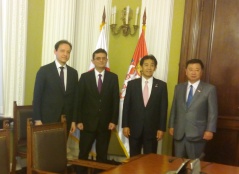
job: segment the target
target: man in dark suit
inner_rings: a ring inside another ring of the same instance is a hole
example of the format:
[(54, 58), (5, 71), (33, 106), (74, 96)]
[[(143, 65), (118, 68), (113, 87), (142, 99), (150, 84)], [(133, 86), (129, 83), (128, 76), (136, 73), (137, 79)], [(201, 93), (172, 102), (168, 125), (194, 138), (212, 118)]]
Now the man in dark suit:
[(97, 49), (92, 56), (92, 61), (95, 66), (94, 70), (87, 72), (82, 74), (79, 81), (78, 94), (78, 112), (77, 119), (78, 124), (77, 126), (80, 130), (80, 140), (79, 147), (80, 151), (79, 155), (79, 159), (88, 159), (88, 156), (94, 142), (96, 139), (96, 160), (102, 162), (107, 162), (107, 154), (108, 148), (111, 132), (116, 126), (118, 122), (119, 106), (119, 90), (118, 79), (117, 75), (113, 73), (106, 70), (107, 56), (107, 52), (103, 49)]
[(72, 44), (65, 40), (60, 40), (55, 44), (55, 48), (54, 53), (56, 56), (56, 60), (51, 63), (41, 67), (37, 73), (35, 83), (33, 103), (33, 119), (36, 125), (40, 125), (46, 123), (59, 122), (62, 114), (66, 115), (67, 122), (67, 126), (68, 132), (70, 129), (73, 133), (76, 127), (74, 120), (72, 120), (73, 116), (74, 108), (74, 99), (76, 94), (76, 90), (78, 82), (78, 74), (76, 70), (66, 64), (70, 57), (70, 53), (72, 49)]
[(186, 75), (188, 79), (188, 82), (183, 83), (176, 85), (174, 95), (169, 122), (169, 133), (173, 136), (174, 140), (175, 156), (193, 159), (202, 157), (205, 145), (207, 141), (213, 139), (213, 134), (216, 130), (216, 126), (218, 113), (217, 104), (217, 98), (215, 86), (207, 83), (202, 82), (200, 79), (202, 75), (204, 66), (200, 59), (192, 59), (186, 62)]
[(129, 138), (130, 154), (131, 157), (140, 154), (143, 147), (143, 154), (153, 153), (157, 153), (157, 147), (158, 141), (162, 139), (164, 132), (166, 128), (166, 123), (168, 102), (167, 87), (166, 83), (160, 80), (153, 77), (153, 74), (157, 67), (157, 62), (156, 58), (152, 55), (148, 55), (143, 57), (140, 61), (141, 78), (129, 81), (126, 91), (123, 108), (123, 114), (122, 123), (123, 133), (125, 137)]

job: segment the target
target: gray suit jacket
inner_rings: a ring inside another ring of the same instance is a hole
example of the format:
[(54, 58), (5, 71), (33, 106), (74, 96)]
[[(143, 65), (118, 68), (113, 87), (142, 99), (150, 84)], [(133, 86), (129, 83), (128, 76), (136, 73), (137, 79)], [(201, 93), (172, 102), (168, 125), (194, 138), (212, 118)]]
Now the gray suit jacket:
[(217, 102), (217, 98), (215, 86), (200, 81), (199, 85), (195, 92), (191, 103), (187, 109), (186, 100), (187, 82), (176, 85), (174, 93), (174, 97), (172, 105), (170, 117), (169, 122), (169, 128), (174, 128), (174, 139), (181, 140), (185, 135), (188, 140), (193, 141), (197, 141), (202, 140), (205, 131), (216, 132), (216, 126), (218, 113)]

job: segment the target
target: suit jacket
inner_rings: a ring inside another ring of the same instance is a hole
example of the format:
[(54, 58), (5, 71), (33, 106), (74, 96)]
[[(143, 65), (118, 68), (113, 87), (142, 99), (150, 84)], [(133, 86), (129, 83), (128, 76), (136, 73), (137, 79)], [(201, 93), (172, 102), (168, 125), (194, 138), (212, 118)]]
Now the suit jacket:
[(166, 127), (167, 110), (168, 104), (167, 86), (166, 83), (160, 80), (153, 78), (152, 90), (146, 107), (144, 105), (142, 90), (141, 78), (129, 81), (128, 84), (124, 101), (123, 110), (122, 127), (130, 127), (130, 136), (135, 137), (139, 137), (143, 130), (147, 135), (148, 138), (155, 138), (157, 130), (165, 131)]
[(174, 128), (174, 139), (178, 140), (182, 139), (185, 134), (187, 139), (191, 141), (195, 141), (202, 140), (204, 131), (208, 131), (215, 132), (216, 130), (216, 126), (218, 113), (217, 106), (217, 98), (215, 86), (200, 81), (200, 82), (195, 92), (192, 101), (187, 109), (186, 102), (186, 95), (187, 87), (188, 83), (187, 82), (176, 85), (174, 93), (174, 97), (172, 105), (169, 123), (169, 128)]
[(108, 126), (110, 122), (116, 124), (118, 123), (119, 107), (119, 93), (118, 76), (111, 72), (105, 71), (101, 93), (98, 92), (95, 75), (95, 71), (88, 71), (90, 72), (83, 73), (80, 78), (79, 82), (78, 93), (78, 112), (77, 116), (78, 123), (83, 123), (84, 127), (84, 130), (89, 131), (94, 131), (97, 129), (104, 130), (108, 130)]
[(78, 74), (76, 70), (67, 65), (67, 76), (66, 91), (62, 88), (60, 79), (58, 71), (55, 62), (51, 63), (41, 67), (37, 73), (35, 83), (34, 93), (33, 106), (33, 120), (40, 120), (44, 123), (49, 123), (56, 122), (60, 121), (60, 118), (63, 108), (67, 118), (67, 123), (71, 123), (73, 115), (74, 105), (74, 100), (76, 93), (76, 89), (78, 81)]

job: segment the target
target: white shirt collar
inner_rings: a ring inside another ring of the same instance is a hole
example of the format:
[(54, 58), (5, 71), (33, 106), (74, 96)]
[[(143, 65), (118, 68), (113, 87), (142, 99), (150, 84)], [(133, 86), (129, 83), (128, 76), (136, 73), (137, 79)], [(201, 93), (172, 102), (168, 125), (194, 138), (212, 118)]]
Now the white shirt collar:
[(148, 79), (147, 79), (142, 76), (142, 82), (144, 85), (145, 81), (148, 81), (149, 84), (152, 84), (153, 80), (153, 76)]
[(189, 89), (191, 84), (192, 85), (194, 89), (198, 89), (197, 88), (200, 82), (200, 80), (199, 80), (194, 83), (193, 84), (188, 81), (188, 87)]
[(104, 77), (105, 71), (104, 69), (100, 74), (95, 68), (94, 71), (97, 78), (99, 74), (103, 75), (101, 76)]
[(55, 62), (57, 69), (61, 67), (62, 67), (66, 68), (66, 64), (62, 66), (56, 59)]

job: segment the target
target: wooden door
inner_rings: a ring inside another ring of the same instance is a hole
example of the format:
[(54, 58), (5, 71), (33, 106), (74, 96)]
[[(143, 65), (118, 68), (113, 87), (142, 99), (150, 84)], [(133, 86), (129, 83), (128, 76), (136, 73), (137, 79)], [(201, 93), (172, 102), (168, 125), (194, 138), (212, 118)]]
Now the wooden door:
[(186, 0), (185, 7), (184, 26), (179, 68), (179, 76), (178, 81), (182, 82), (186, 81), (185, 71), (184, 70), (186, 61), (192, 58), (199, 58), (204, 62), (205, 68), (202, 80), (210, 83), (216, 86), (217, 90), (219, 114), (218, 118), (217, 131), (212, 141), (208, 142), (206, 149), (205, 148), (206, 155), (204, 160), (214, 162), (232, 165), (239, 165), (239, 0)]

